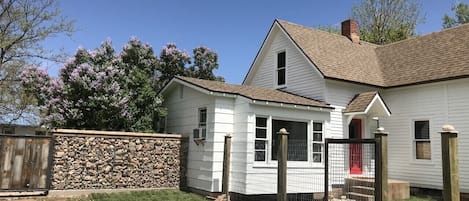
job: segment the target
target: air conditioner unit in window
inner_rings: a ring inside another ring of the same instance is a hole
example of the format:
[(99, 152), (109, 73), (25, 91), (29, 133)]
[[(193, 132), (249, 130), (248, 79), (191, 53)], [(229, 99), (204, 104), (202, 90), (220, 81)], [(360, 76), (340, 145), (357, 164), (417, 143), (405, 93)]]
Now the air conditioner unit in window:
[(193, 130), (193, 138), (194, 142), (198, 145), (200, 144), (204, 144), (204, 142), (206, 138), (206, 128), (197, 128)]

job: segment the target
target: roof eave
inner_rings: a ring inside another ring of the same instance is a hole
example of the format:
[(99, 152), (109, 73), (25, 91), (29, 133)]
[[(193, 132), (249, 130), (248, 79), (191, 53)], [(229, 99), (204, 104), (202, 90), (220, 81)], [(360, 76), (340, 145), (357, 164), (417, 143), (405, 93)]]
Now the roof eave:
[(334, 110), (334, 108), (329, 106), (318, 106), (302, 104), (285, 103), (281, 102), (271, 101), (262, 100), (249, 98), (250, 97), (242, 96), (251, 100), (252, 100), (251, 104), (262, 105), (266, 105), (275, 107), (279, 107), (295, 109), (310, 110), (316, 111), (329, 112), (333, 110)]

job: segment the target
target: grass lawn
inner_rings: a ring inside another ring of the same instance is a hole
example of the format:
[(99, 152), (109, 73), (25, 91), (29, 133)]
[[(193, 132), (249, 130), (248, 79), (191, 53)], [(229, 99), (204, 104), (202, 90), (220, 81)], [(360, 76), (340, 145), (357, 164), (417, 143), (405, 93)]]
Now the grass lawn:
[(136, 191), (121, 193), (100, 193), (92, 194), (88, 198), (84, 199), (79, 199), (76, 201), (208, 201), (203, 197), (196, 194), (183, 192), (178, 190), (154, 190), (150, 191)]

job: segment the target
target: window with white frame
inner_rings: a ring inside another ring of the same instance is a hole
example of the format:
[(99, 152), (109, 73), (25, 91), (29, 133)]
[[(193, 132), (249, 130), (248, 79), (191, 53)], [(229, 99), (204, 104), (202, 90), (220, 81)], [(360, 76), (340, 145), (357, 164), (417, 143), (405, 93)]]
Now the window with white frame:
[(415, 154), (415, 158), (418, 159), (431, 160), (431, 144), (429, 126), (429, 121), (427, 120), (420, 120), (418, 121), (414, 121), (414, 140)]
[(268, 145), (267, 132), (267, 118), (263, 117), (256, 117), (255, 146), (255, 161), (266, 161), (267, 159), (267, 149)]
[(284, 51), (277, 54), (277, 86), (284, 86), (286, 83), (286, 52)]
[(200, 132), (199, 137), (205, 138), (206, 136), (207, 117), (207, 108), (199, 108), (199, 120), (198, 124), (199, 132)]
[[(277, 132), (282, 128), (284, 128), (289, 132), (288, 137), (288, 150), (287, 157), (288, 161), (322, 163), (323, 159), (324, 141), (323, 143), (324, 135), (324, 125), (323, 121), (294, 121), (275, 119), (268, 116), (256, 116), (255, 129), (254, 154), (254, 161), (261, 162), (276, 161), (278, 152), (278, 136)], [(311, 128), (310, 132), (307, 131)]]
[(324, 143), (323, 142), (323, 123), (321, 122), (313, 122), (313, 128), (312, 147), (312, 153), (313, 159), (312, 157), (313, 162), (321, 163), (322, 162), (323, 152)]

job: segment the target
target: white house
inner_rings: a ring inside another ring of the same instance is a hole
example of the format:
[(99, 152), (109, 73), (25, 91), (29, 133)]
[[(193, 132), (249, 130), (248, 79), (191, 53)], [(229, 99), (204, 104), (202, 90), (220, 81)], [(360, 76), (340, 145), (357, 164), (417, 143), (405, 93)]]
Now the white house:
[[(389, 132), (389, 177), (409, 181), (411, 186), (442, 189), (440, 137), (441, 126), (448, 123), (454, 125), (459, 132), (460, 177), (461, 191), (469, 194), (469, 170), (469, 135), (469, 24), (386, 45), (376, 45), (360, 41), (358, 34), (358, 25), (353, 19), (342, 22), (342, 36), (280, 20), (275, 20), (266, 37), (242, 85), (234, 85), (183, 77), (175, 77), (160, 93), (165, 97), (164, 105), (168, 108), (167, 131), (191, 136), (190, 140), (187, 179), (189, 187), (209, 192), (221, 192), (223, 138), (228, 132), (233, 136), (232, 155), (231, 190), (241, 194), (270, 194), (276, 192), (276, 158), (275, 131), (284, 126), (292, 133), (289, 137), (291, 143), (298, 146), (290, 150), (297, 154), (289, 158), (288, 176), (298, 173), (310, 177), (291, 181), (295, 187), (287, 190), (297, 193), (311, 192), (311, 188), (303, 189), (303, 182), (314, 180), (322, 181), (324, 176), (323, 149), (324, 138), (370, 138), (377, 125), (376, 116), (379, 120), (379, 124)], [(365, 167), (350, 163), (349, 174), (359, 174), (365, 171)], [(193, 141), (193, 136), (206, 139)], [(321, 191), (320, 186), (312, 191)]]

